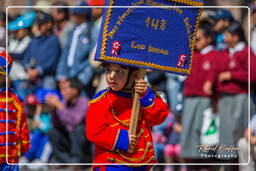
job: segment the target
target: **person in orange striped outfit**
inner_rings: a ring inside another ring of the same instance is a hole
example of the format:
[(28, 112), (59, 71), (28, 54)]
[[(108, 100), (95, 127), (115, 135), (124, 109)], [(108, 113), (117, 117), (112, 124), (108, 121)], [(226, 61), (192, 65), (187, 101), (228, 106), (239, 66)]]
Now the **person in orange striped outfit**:
[(8, 53), (3, 50), (0, 54), (0, 170), (9, 171), (18, 171), (18, 165), (9, 165), (12, 164), (17, 164), (20, 156), (26, 153), (30, 147), (30, 143), (29, 132), (27, 126), (26, 117), (22, 100), (14, 91), (6, 86), (6, 75), (8, 75), (12, 65), (12, 60)]

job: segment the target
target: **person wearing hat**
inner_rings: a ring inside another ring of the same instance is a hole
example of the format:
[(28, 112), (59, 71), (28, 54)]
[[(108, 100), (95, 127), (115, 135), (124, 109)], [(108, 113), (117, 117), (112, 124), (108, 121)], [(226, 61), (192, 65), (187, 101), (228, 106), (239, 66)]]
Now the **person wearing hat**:
[(27, 83), (29, 87), (30, 85), (33, 92), (36, 88), (56, 89), (55, 77), (56, 67), (61, 50), (59, 42), (57, 37), (53, 33), (53, 19), (51, 15), (44, 13), (38, 13), (34, 22), (34, 28), (38, 29), (34, 34), (36, 35), (32, 40), (24, 54), (23, 65), (24, 65), (28, 75), (28, 81)]
[[(13, 164), (19, 162), (20, 155), (24, 154), (28, 151), (30, 147), (30, 143), (29, 132), (27, 126), (27, 122), (26, 116), (21, 98), (11, 89), (6, 86), (6, 78), (9, 74), (12, 64), (12, 60), (10, 56), (5, 50), (0, 53), (0, 113), (1, 117), (0, 122), (0, 170), (18, 171), (18, 165), (9, 165), (9, 163)], [(8, 116), (6, 119), (6, 112), (8, 112)], [(6, 138), (9, 138), (7, 143)], [(7, 106), (7, 102), (8, 104), (8, 109)]]
[(213, 28), (214, 32), (215, 32), (216, 48), (218, 50), (222, 50), (226, 48), (228, 48), (227, 47), (223, 40), (224, 40), (224, 36), (223, 32), (224, 28), (228, 27), (234, 20), (233, 16), (229, 10), (223, 9), (218, 9), (214, 14), (209, 16), (211, 18), (215, 21)]
[(88, 97), (92, 96), (94, 91), (91, 86), (92, 79), (93, 73), (93, 69), (90, 64), (88, 56), (90, 51), (92, 47), (90, 36), (91, 27), (89, 18), (91, 14), (90, 8), (86, 8), (87, 4), (83, 1), (82, 1), (77, 5), (81, 7), (79, 7), (70, 9), (71, 15), (71, 19), (76, 25), (72, 31), (68, 35), (67, 42), (65, 48), (62, 53), (58, 64), (56, 77), (60, 84), (64, 83), (70, 78), (77, 78), (84, 86), (88, 86), (85, 89)]
[(32, 39), (31, 28), (33, 22), (36, 16), (36, 12), (32, 12), (24, 14), (8, 24), (8, 30), (12, 33), (14, 33), (9, 36), (9, 42), (8, 51), (10, 54), (14, 59), (13, 63), (12, 70), (10, 73), (10, 77), (12, 81), (12, 85), (15, 91), (17, 91), (20, 96), (24, 99), (25, 99), (26, 93), (27, 90), (23, 89), (22, 88), (25, 81), (23, 80), (27, 80), (27, 74), (23, 65), (22, 64), (22, 60), (24, 57), (24, 53), (26, 49), (30, 43)]
[[(156, 163), (154, 148), (150, 127), (161, 124), (166, 118), (169, 112), (167, 104), (163, 102), (162, 98), (158, 95), (154, 93), (145, 80), (136, 80), (138, 68), (130, 67), (112, 63), (104, 63), (103, 65), (106, 70), (106, 78), (109, 88), (100, 91), (93, 97), (89, 103), (89, 108), (86, 114), (86, 136), (95, 146), (94, 160), (93, 163), (120, 164), (121, 165), (108, 165), (104, 166), (95, 164), (93, 170), (122, 170), (126, 171), (139, 170), (143, 171), (150, 170), (151, 166), (134, 165), (131, 168), (129, 164)], [(138, 93), (140, 98), (139, 99), (141, 105), (137, 131), (135, 136), (128, 132), (130, 122), (133, 99), (132, 97), (134, 92)]]

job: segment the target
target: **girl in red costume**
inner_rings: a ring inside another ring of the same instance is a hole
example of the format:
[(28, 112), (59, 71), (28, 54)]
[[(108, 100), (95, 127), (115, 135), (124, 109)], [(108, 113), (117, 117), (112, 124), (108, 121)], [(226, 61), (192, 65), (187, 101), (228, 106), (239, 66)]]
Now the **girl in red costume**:
[[(109, 64), (104, 64), (106, 69), (106, 78), (109, 88), (99, 92), (94, 96), (90, 102), (88, 111), (86, 115), (86, 132), (87, 138), (95, 144), (94, 163), (104, 163), (108, 165), (102, 166), (103, 165), (94, 166), (94, 170), (120, 170), (124, 171), (129, 170), (149, 170), (151, 166), (149, 165), (144, 166), (141, 164), (149, 163), (156, 163), (150, 127), (162, 123), (165, 119), (169, 112), (167, 104), (163, 102), (161, 98), (152, 91), (148, 86), (147, 82), (143, 80), (135, 81), (137, 68), (127, 67), (122, 65), (107, 63)], [(136, 135), (129, 135), (128, 131), (130, 122), (133, 99), (133, 93), (134, 91), (138, 93), (140, 97), (140, 105), (141, 103), (140, 115)], [(135, 149), (133, 153), (127, 152), (131, 149)], [(128, 165), (131, 164), (139, 164), (141, 165)]]

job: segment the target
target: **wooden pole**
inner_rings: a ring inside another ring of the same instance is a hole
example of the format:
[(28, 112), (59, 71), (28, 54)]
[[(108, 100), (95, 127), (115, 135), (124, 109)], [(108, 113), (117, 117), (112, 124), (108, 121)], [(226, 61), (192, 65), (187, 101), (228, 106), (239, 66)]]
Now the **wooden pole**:
[[(140, 109), (139, 94), (137, 93), (135, 93), (133, 101), (132, 112), (130, 122), (129, 131), (127, 132), (132, 135), (136, 135), (137, 126), (138, 122)], [(140, 79), (144, 79), (146, 71), (146, 69), (140, 68), (139, 70), (137, 79), (140, 80)], [(129, 153), (133, 153), (134, 149), (132, 151), (128, 151)]]

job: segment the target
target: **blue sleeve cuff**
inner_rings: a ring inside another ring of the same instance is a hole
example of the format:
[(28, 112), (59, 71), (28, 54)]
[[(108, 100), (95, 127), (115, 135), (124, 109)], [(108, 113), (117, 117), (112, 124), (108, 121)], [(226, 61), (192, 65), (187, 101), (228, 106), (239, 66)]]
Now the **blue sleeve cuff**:
[(146, 93), (143, 97), (140, 98), (140, 102), (141, 106), (145, 108), (148, 107), (152, 106), (154, 103), (154, 93), (151, 88), (148, 88), (147, 92)]
[(129, 140), (128, 131), (121, 129), (120, 130), (118, 137), (118, 138), (115, 145), (114, 150), (120, 150), (127, 151), (128, 149), (129, 144)]

